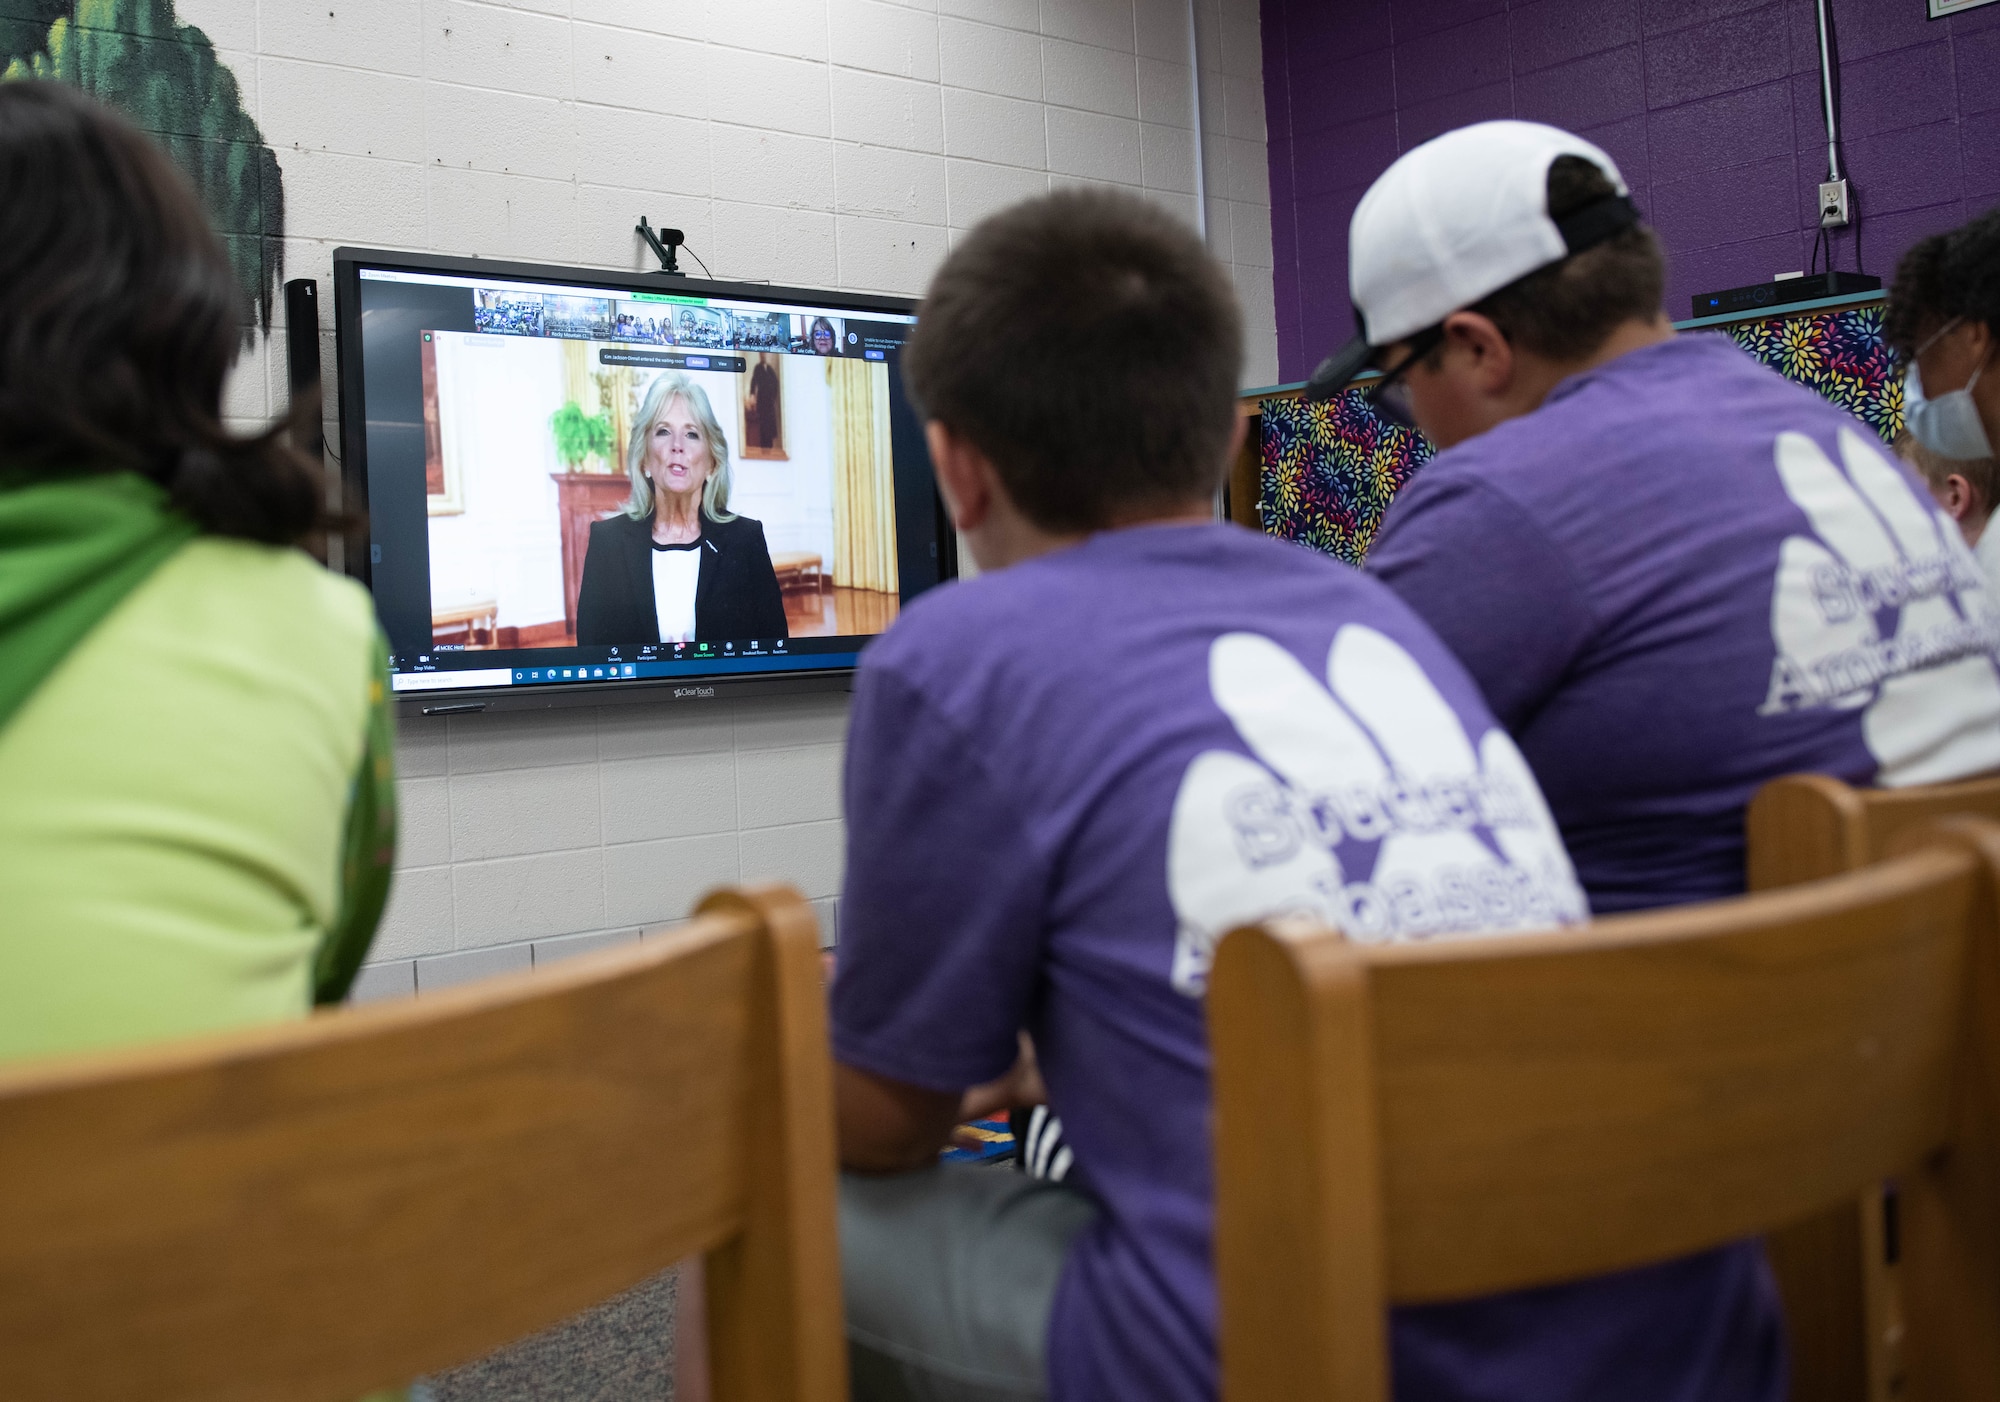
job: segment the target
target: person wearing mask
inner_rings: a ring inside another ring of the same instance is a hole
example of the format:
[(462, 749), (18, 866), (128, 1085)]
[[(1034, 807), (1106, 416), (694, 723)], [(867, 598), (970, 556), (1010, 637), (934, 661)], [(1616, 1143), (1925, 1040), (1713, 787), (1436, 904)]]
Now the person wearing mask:
[(1884, 336), (1904, 361), (1904, 420), (1921, 459), (1913, 459), (1978, 553), (1989, 579), (2000, 582), (2000, 533), (1983, 530), (1994, 507), (1993, 462), (2000, 439), (2000, 207), (1954, 230), (1919, 241), (1901, 259), (1888, 298)]
[(296, 544), (327, 525), (320, 471), (289, 444), (317, 403), (300, 404), (291, 422), (245, 439), (221, 421), (223, 380), (238, 354), (246, 313), (230, 263), (190, 184), (148, 137), (74, 88), (24, 80), (0, 84), (0, 1059), (78, 1050), (292, 1017), (343, 997), (371, 941), (386, 898), (394, 846), (393, 749), (384, 642), (366, 591), (315, 563)]
[[(1369, 367), (1383, 372), (1367, 393), (1380, 410), (1418, 426), (1440, 450), (1390, 507), (1366, 567), (1432, 626), (1466, 666), (1539, 778), (1597, 914), (1731, 897), (1745, 890), (1744, 808), (1763, 782), (1799, 770), (1829, 773), (1856, 785), (1933, 783), (2000, 767), (2000, 640), (1991, 597), (1951, 528), (1869, 430), (1827, 402), (1754, 363), (1724, 336), (1676, 334), (1661, 310), (1664, 261), (1610, 157), (1587, 141), (1541, 124), (1501, 120), (1452, 131), (1403, 155), (1365, 194), (1351, 222), (1350, 285), (1363, 333), (1316, 372), (1313, 392), (1334, 394)], [(1779, 1307), (1758, 1247), (1744, 1243), (1663, 1265), (1519, 1296), (1511, 1305), (1449, 1305), (1420, 1313), (1434, 1342), (1397, 1350), (1398, 1387), (1426, 1397), (1777, 1399), (1785, 1394)], [(1495, 1389), (1457, 1344), (1482, 1321), (1534, 1362), (1531, 1387)]]

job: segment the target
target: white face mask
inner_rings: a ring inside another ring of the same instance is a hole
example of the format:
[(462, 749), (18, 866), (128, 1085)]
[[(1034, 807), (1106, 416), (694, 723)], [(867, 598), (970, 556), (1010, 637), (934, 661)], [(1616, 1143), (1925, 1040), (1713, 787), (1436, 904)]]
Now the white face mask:
[[(1976, 370), (1966, 386), (1929, 399), (1923, 392), (1920, 372), (1914, 355), (1904, 380), (1904, 424), (1920, 443), (1942, 457), (1959, 460), (1991, 457), (1995, 453), (1971, 392), (1985, 366)], [(1918, 354), (1959, 323), (1956, 317), (1918, 348)]]

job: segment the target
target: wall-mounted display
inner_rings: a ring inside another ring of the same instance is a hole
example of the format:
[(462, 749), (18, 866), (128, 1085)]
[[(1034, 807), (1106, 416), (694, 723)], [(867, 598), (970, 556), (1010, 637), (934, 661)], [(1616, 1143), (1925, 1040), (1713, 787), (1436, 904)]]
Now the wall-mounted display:
[(344, 464), (350, 501), (366, 503), (369, 540), (349, 563), (371, 586), (390, 647), (393, 690), (432, 711), (550, 705), (649, 689), (706, 698), (718, 688), (843, 685), (861, 650), (914, 597), (952, 572), (921, 428), (902, 390), (899, 357), (916, 319), (909, 300), (341, 248), (334, 257)]
[(1997, 0), (1928, 0), (1928, 18), (1933, 19), (1941, 18), (1964, 11), (1995, 3)]

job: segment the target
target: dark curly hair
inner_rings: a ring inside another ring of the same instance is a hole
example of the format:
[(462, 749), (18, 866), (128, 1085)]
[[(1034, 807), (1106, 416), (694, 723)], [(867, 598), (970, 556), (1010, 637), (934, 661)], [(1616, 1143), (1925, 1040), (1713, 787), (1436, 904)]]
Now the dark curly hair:
[(1996, 208), (1953, 230), (1921, 240), (1905, 253), (1896, 270), (1885, 315), (1885, 339), (1899, 354), (1908, 357), (1923, 339), (1954, 318), (1983, 321), (2000, 337), (2000, 208)]
[(191, 185), (161, 149), (123, 118), (74, 88), (42, 81), (0, 82), (0, 460), (10, 469), (47, 477), (131, 469), (165, 486), (174, 505), (209, 534), (287, 545), (328, 524), (322, 469), (293, 445), (318, 412), (316, 397), (294, 404), (288, 419), (248, 438), (231, 434), (220, 417), (223, 383), (242, 343), (246, 311), (225, 250)]

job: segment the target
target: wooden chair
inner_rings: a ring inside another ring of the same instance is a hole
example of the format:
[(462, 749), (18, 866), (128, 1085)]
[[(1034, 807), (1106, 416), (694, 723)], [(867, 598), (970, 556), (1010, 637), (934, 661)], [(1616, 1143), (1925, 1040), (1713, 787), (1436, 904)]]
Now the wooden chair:
[[(1900, 1338), (1903, 1312), (1895, 1267), (1889, 1258), (1885, 1195), (1872, 1189), (1857, 1201), (1769, 1234), (1767, 1250), (1785, 1302), (1793, 1359), (1791, 1395), (1795, 1402), (1889, 1402), (1901, 1392)], [(1859, 869), (1881, 858), (1898, 838), (1941, 817), (1960, 813), (2000, 819), (2000, 777), (1921, 787), (1859, 790), (1824, 775), (1800, 774), (1777, 779), (1760, 789), (1747, 814), (1748, 877), (1751, 891), (1771, 890)]]
[(622, 1291), (692, 1253), (705, 1253), (713, 1395), (762, 1402), (839, 1402), (847, 1391), (836, 1233), (831, 1075), (814, 917), (794, 891), (767, 889), (710, 896), (695, 921), (664, 938), (416, 1000), (339, 1010), (298, 1023), (0, 1070), (0, 1395), (12, 1399), (286, 1399), (338, 1402), (470, 1359)]
[(1665, 1260), (1749, 1236), (1847, 1199), (1892, 1172), (1905, 1175), (1911, 1396), (1919, 1401), (2000, 1397), (2000, 945), (1994, 936), (2000, 826), (1960, 819), (1917, 854), (1797, 890), (1604, 921), (1548, 935), (1393, 946), (1354, 946), (1329, 930), (1282, 924), (1233, 932), (1219, 947), (1207, 1001), (1214, 1074), (1222, 1392), (1227, 1402), (1378, 1402), (1389, 1397), (1386, 1308), (1505, 1292)]

